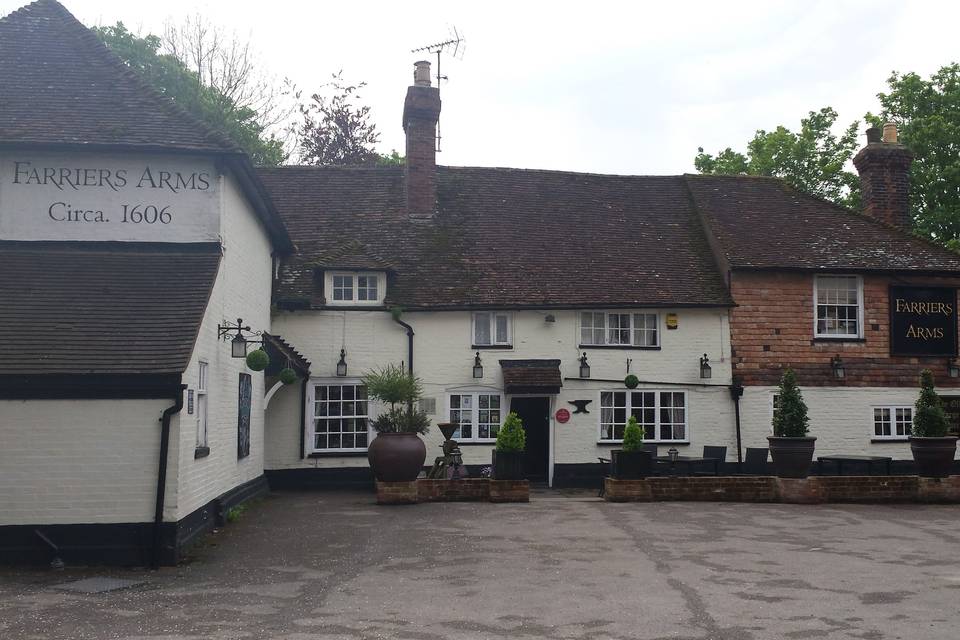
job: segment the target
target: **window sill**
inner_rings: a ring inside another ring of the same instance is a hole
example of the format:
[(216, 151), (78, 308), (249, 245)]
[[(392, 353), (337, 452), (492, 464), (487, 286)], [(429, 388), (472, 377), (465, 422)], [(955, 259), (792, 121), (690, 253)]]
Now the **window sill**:
[(463, 441), (457, 440), (458, 446), (490, 446), (496, 444), (496, 439), (486, 441)]
[(374, 311), (387, 310), (387, 306), (382, 303), (362, 304), (355, 303), (333, 304), (328, 302), (323, 304), (323, 309), (328, 310), (370, 311)]
[(878, 444), (893, 443), (897, 443), (901, 444), (905, 443), (909, 443), (909, 437), (897, 437), (895, 438), (890, 437), (886, 438), (871, 438), (870, 442)]
[[(659, 446), (665, 446), (669, 445), (676, 446), (690, 446), (690, 441), (662, 441), (644, 440), (643, 444), (653, 444)], [(622, 446), (622, 440), (617, 441), (603, 440), (596, 443), (599, 446), (603, 446), (607, 445), (612, 446)]]
[(593, 349), (606, 349), (629, 350), (643, 350), (654, 351), (661, 350), (662, 346), (644, 346), (622, 345), (594, 345), (580, 344), (578, 348), (582, 350)]
[(509, 345), (471, 345), (471, 350), (513, 350), (513, 345), (511, 344)]
[(316, 458), (343, 457), (367, 457), (367, 451), (322, 451), (320, 452), (314, 452), (307, 455), (307, 458), (315, 459)]
[(194, 458), (197, 459), (203, 458), (209, 456), (210, 452), (210, 448), (207, 446), (199, 446), (195, 448)]
[(823, 336), (819, 337), (813, 337), (813, 343), (821, 342), (828, 343), (842, 343), (846, 342), (853, 343), (865, 343), (867, 338), (859, 337), (834, 337)]

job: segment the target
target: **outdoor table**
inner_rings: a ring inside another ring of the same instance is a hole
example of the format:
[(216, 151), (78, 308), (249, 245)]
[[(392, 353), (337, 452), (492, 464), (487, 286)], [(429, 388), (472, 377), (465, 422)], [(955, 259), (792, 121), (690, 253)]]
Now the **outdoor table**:
[(837, 466), (838, 475), (843, 475), (843, 469), (844, 463), (858, 463), (862, 462), (867, 464), (868, 474), (872, 469), (873, 463), (885, 463), (886, 475), (891, 475), (891, 470), (892, 458), (884, 456), (841, 455), (831, 455), (827, 456), (820, 456), (817, 458), (818, 464), (818, 473), (823, 476), (823, 462), (834, 462)]
[(710, 458), (690, 456), (678, 456), (672, 459), (669, 455), (664, 456), (657, 456), (653, 458), (656, 463), (668, 463), (670, 468), (669, 472), (675, 471), (677, 463), (685, 463), (687, 466), (687, 474), (690, 475), (694, 464), (707, 463), (712, 464), (714, 475), (719, 475), (719, 463), (722, 461), (718, 458)]

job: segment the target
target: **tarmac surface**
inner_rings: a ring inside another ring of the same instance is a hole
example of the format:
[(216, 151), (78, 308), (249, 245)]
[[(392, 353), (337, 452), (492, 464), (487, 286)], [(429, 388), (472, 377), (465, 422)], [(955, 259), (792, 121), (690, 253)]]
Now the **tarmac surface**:
[[(206, 538), (184, 565), (155, 572), (139, 569), (0, 570), (0, 639), (143, 638), (171, 640), (213, 638), (354, 639), (390, 638), (431, 640), (475, 638), (550, 639), (863, 639), (956, 640), (960, 633), (960, 506), (786, 505), (700, 503), (604, 504), (590, 492), (539, 490), (528, 504), (457, 503), (378, 507), (371, 493), (275, 493), (253, 505), (237, 522)], [(97, 575), (143, 583), (107, 593), (86, 594), (63, 590), (62, 584)]]

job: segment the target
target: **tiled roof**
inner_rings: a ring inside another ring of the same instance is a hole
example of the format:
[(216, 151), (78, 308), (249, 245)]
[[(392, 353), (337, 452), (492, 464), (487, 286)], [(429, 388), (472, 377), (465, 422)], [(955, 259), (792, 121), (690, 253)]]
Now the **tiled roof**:
[[(715, 264), (682, 177), (631, 177), (513, 169), (438, 167), (438, 214), (430, 224), (411, 223), (406, 215), (402, 168), (345, 168), (283, 167), (258, 171), (299, 251), (284, 265), (277, 299), (282, 303), (318, 304), (314, 273), (323, 257), (354, 241), (363, 244), (363, 257), (376, 256), (378, 262), (394, 265), (397, 273), (389, 288), (387, 303), (412, 308), (728, 305), (731, 301)], [(377, 268), (372, 260), (356, 268)]]
[(217, 272), (220, 259), (219, 248), (216, 244), (149, 246), (107, 243), (24, 243), (0, 242), (0, 335), (4, 336), (3, 354), (0, 358), (0, 375), (88, 373), (131, 374), (181, 373), (186, 368)]
[(146, 84), (59, 3), (52, 0), (39, 0), (0, 19), (0, 143), (110, 146), (212, 153), (240, 153), (239, 148), (227, 138), (191, 116)]
[(736, 269), (802, 269), (807, 270), (960, 271), (960, 256), (930, 242), (910, 235), (862, 215), (800, 192), (778, 179), (740, 176), (713, 176), (687, 175), (686, 180), (697, 208), (703, 213), (717, 243), (715, 247), (729, 267)]
[(561, 360), (549, 359), (531, 360), (500, 360), (504, 382), (505, 392), (509, 394), (541, 393), (558, 394), (562, 386), (562, 380), (559, 366)]

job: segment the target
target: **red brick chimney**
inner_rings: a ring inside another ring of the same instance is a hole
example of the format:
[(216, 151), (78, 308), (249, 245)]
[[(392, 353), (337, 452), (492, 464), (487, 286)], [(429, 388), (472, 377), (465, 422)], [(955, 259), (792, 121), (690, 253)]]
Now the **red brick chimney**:
[(865, 214), (883, 222), (909, 231), (913, 226), (909, 208), (909, 177), (913, 154), (908, 148), (898, 143), (898, 136), (895, 123), (887, 122), (881, 130), (873, 126), (867, 130), (868, 145), (860, 150), (853, 161), (860, 175), (863, 205)]
[(406, 136), (405, 169), (406, 195), (408, 214), (412, 220), (431, 220), (436, 208), (436, 128), (441, 108), (439, 89), (431, 86), (430, 63), (426, 61), (415, 62), (414, 84), (408, 88), (404, 105), (403, 118), (403, 125)]

